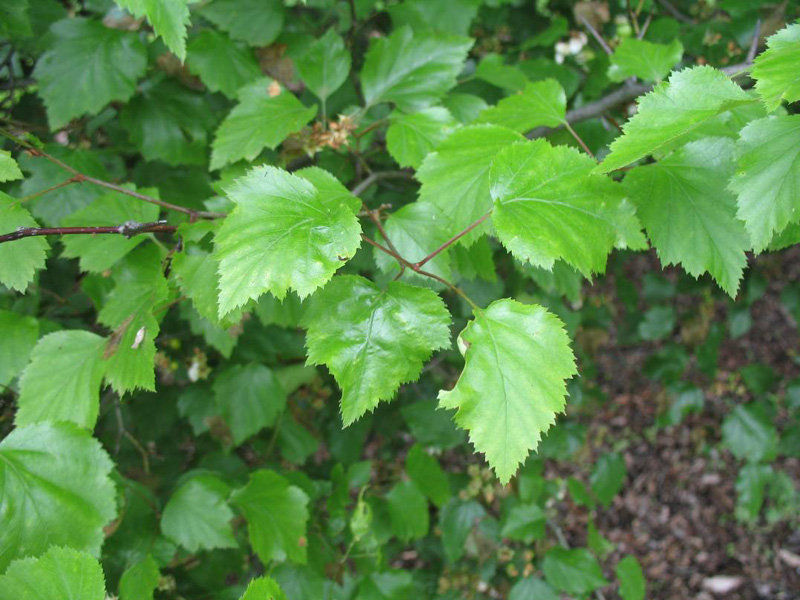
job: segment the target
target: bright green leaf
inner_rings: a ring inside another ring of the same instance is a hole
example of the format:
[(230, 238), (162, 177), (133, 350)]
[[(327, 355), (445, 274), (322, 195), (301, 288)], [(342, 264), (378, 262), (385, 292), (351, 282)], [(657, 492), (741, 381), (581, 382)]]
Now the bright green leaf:
[(442, 532), (442, 540), (445, 556), (450, 564), (458, 562), (465, 552), (464, 544), (479, 520), (486, 515), (485, 509), (475, 500), (463, 501), (455, 496), (439, 511), (439, 526)]
[(284, 25), (285, 11), (282, 0), (214, 0), (202, 8), (201, 14), (206, 18), (230, 34), (232, 38), (246, 42), (253, 46), (268, 46), (278, 37)]
[(286, 596), (275, 581), (269, 577), (263, 576), (251, 580), (248, 586), (240, 600), (287, 600)]
[(149, 553), (143, 560), (134, 564), (123, 572), (119, 585), (120, 589), (120, 600), (153, 600), (153, 594), (160, 580), (160, 574), (157, 563)]
[(12, 600), (63, 599), (102, 600), (106, 597), (103, 571), (97, 560), (88, 554), (67, 548), (52, 546), (47, 552), (38, 558), (29, 558), (16, 561), (10, 565), (6, 573), (0, 576), (0, 597)]
[(401, 4), (391, 6), (388, 11), (396, 29), (408, 25), (415, 31), (435, 31), (463, 36), (468, 34), (470, 26), (478, 11), (482, 0), (407, 0)]
[(393, 571), (375, 572), (371, 573), (361, 579), (354, 600), (406, 600), (415, 594), (414, 579), (409, 571), (391, 570)]
[(442, 104), (460, 123), (465, 124), (472, 122), (488, 105), (484, 99), (476, 95), (460, 93), (450, 93), (442, 100)]
[(17, 163), (8, 151), (4, 150), (0, 150), (0, 182), (4, 182), (16, 180), (24, 178), (21, 172)]
[(522, 90), (528, 83), (528, 78), (519, 68), (504, 64), (504, 59), (501, 55), (492, 53), (485, 55), (477, 66), (475, 73), (475, 77), (493, 85), (512, 92)]
[(327, 30), (325, 34), (315, 41), (303, 55), (296, 62), (299, 75), (308, 88), (323, 102), (345, 82), (352, 66), (350, 53), (345, 47), (343, 40), (333, 28)]
[(768, 49), (756, 58), (751, 71), (752, 77), (756, 79), (756, 90), (762, 98), (770, 112), (778, 108), (783, 100), (791, 103), (800, 100), (800, 22), (786, 26), (766, 40)]
[(511, 589), (509, 593), (508, 600), (560, 600), (560, 596), (545, 582), (535, 577), (526, 577), (517, 581)]
[(241, 510), (247, 521), (251, 545), (263, 563), (268, 564), (272, 560), (280, 561), (287, 560), (304, 564), (306, 560), (306, 527), (309, 515), (307, 506), (309, 497), (301, 490), (289, 484), (285, 479), (273, 471), (261, 469), (251, 473), (248, 484), (231, 495), (231, 503)]
[(406, 457), (405, 467), (409, 477), (424, 494), (438, 507), (443, 506), (450, 498), (452, 494), (447, 476), (435, 457), (427, 453), (421, 445), (415, 444), (409, 451)]
[(546, 516), (543, 510), (537, 504), (518, 504), (510, 510), (503, 523), (501, 531), (501, 535), (510, 539), (520, 541), (529, 544), (536, 540), (541, 539), (545, 533)]
[(387, 508), (391, 520), (392, 532), (399, 540), (406, 542), (422, 538), (427, 535), (429, 528), (429, 519), (428, 504), (426, 498), (413, 481), (399, 481), (386, 495)]
[(736, 518), (741, 521), (752, 523), (757, 521), (764, 503), (766, 488), (770, 480), (774, 475), (773, 468), (769, 465), (750, 463), (740, 469), (735, 486), (737, 494), (735, 510)]
[(631, 77), (637, 77), (646, 81), (661, 81), (681, 59), (684, 51), (683, 46), (679, 40), (675, 39), (669, 44), (659, 44), (633, 38), (625, 38), (614, 51), (610, 58), (611, 64), (608, 71), (608, 76), (611, 81), (621, 82)]
[(308, 363), (327, 366), (342, 389), (341, 410), (345, 427), (377, 406), (380, 400), (390, 400), (401, 384), (417, 379), (424, 364), (434, 351), (448, 347), (450, 343), (450, 316), (441, 299), (431, 290), (399, 282), (390, 282), (383, 290), (368, 280), (355, 276), (339, 276), (314, 297), (304, 322), (307, 332)]
[(545, 80), (527, 84), (521, 92), (500, 100), (496, 106), (487, 108), (478, 117), (476, 122), (495, 124), (522, 133), (530, 130), (538, 126), (556, 127), (566, 122), (566, 95), (561, 85), (553, 79)]
[(113, 464), (101, 445), (86, 432), (69, 423), (40, 423), (13, 430), (0, 444), (0, 512), (3, 516), (3, 534), (0, 538), (0, 573), (15, 559), (42, 554), (50, 546), (61, 545), (89, 552), (98, 557), (104, 537), (103, 529), (116, 515), (115, 488), (109, 477)]
[(451, 133), (455, 126), (455, 122), (449, 112), (444, 107), (431, 107), (415, 113), (407, 114), (397, 112), (393, 113), (386, 135), (387, 149), (400, 166), (418, 168), (422, 161), (429, 152), (434, 149)]
[(327, 189), (320, 189), (307, 180), (273, 167), (257, 167), (236, 182), (227, 192), (237, 206), (226, 219), (216, 239), (215, 257), (219, 262), (220, 286), (220, 317), (269, 291), (279, 299), (283, 299), (290, 288), (304, 298), (326, 283), (348, 258), (352, 257), (360, 244), (360, 226), (348, 199)]
[(39, 334), (39, 322), (33, 317), (21, 315), (17, 313), (5, 310), (0, 310), (0, 330), (3, 334), (0, 338), (0, 387), (7, 386), (18, 376), (27, 364), (31, 352), (36, 345)]
[(568, 550), (560, 547), (550, 549), (545, 556), (542, 568), (547, 582), (558, 590), (574, 595), (584, 595), (608, 584), (596, 560), (587, 549), (581, 548)]
[(722, 425), (723, 443), (736, 458), (754, 463), (773, 460), (777, 454), (778, 440), (778, 435), (763, 405), (755, 403), (744, 405), (738, 405), (725, 419)]
[(189, 24), (190, 18), (188, 0), (115, 0), (117, 4), (125, 8), (137, 17), (146, 16), (153, 29), (164, 41), (167, 47), (182, 61), (186, 58), (186, 29)]
[[(49, 245), (44, 237), (30, 237), (0, 244), (0, 283), (12, 289), (24, 292), (38, 270), (44, 267), (47, 252)], [(10, 233), (22, 227), (39, 227), (36, 222), (18, 200), (0, 192), (0, 234)]]
[(617, 577), (620, 582), (620, 595), (623, 600), (644, 600), (646, 595), (646, 581), (640, 565), (637, 559), (634, 556), (630, 555), (624, 558), (616, 565), (615, 572)]
[(607, 509), (610, 505), (612, 500), (619, 492), (622, 489), (627, 473), (625, 462), (622, 456), (615, 452), (609, 452), (600, 456), (594, 466), (590, 477), (590, 481), (592, 490), (602, 505)]
[(536, 448), (542, 433), (554, 424), (556, 414), (565, 410), (566, 380), (576, 373), (574, 358), (561, 321), (539, 305), (525, 305), (509, 298), (493, 302), (485, 311), (480, 311), (459, 336), (459, 348), (465, 348), (465, 367), (453, 390), (439, 392), (440, 407), (458, 409), (455, 418), (456, 423), (469, 431), (470, 440), (477, 451), (482, 452), (502, 483), (507, 483), (531, 450)]
[(210, 29), (202, 31), (190, 40), (188, 47), (187, 65), (190, 71), (199, 77), (209, 90), (221, 92), (230, 98), (235, 98), (239, 89), (251, 82), (260, 78), (262, 74), (257, 61), (250, 49), (241, 48), (222, 33)]

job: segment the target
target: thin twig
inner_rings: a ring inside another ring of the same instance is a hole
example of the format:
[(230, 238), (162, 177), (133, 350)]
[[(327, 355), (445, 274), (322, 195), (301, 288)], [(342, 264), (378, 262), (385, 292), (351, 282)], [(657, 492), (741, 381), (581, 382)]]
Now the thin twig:
[(654, 16), (654, 11), (651, 11), (648, 15), (643, 26), (641, 28), (639, 33), (637, 37), (640, 41), (643, 39), (651, 23)]
[(632, 26), (637, 37), (639, 40), (640, 28), (639, 30), (638, 18), (634, 14), (631, 4), (631, 0), (626, 0), (626, 4), (628, 15), (629, 21)]
[(479, 219), (461, 232), (447, 241), (438, 248), (416, 263), (415, 264), (416, 268), (420, 268), (454, 243), (459, 239), (473, 230), (486, 220), (491, 215), (491, 211), (489, 211)]
[(759, 44), (761, 28), (761, 21), (759, 18), (756, 22), (755, 29), (751, 44), (746, 57), (746, 61), (749, 63), (753, 62), (756, 56)]
[[(149, 475), (150, 472), (149, 459), (148, 453), (135, 437), (126, 429), (123, 418), (121, 408), (121, 403), (118, 397), (117, 397), (114, 402), (118, 430), (118, 434), (124, 436), (134, 447), (139, 453), (142, 459), (144, 472)], [(119, 453), (120, 443), (120, 439), (118, 435), (116, 447), (116, 452)]]
[(377, 171), (372, 173), (352, 189), (351, 192), (354, 196), (359, 196), (370, 187), (382, 180), (389, 179), (410, 179), (414, 176), (408, 171)]
[(685, 15), (676, 8), (672, 4), (669, 0), (659, 0), (659, 3), (676, 19), (682, 22), (689, 24), (694, 24), (694, 20), (691, 18)]
[(590, 32), (603, 49), (608, 55), (612, 55), (613, 51), (608, 44), (603, 38), (599, 32), (592, 26), (586, 18), (581, 15), (580, 19), (583, 24)]
[(595, 156), (588, 146), (575, 130), (571, 126), (568, 121), (564, 121), (564, 125), (567, 130), (572, 136), (580, 145), (588, 155), (592, 158), (596, 160)]
[(73, 176), (66, 180), (52, 186), (31, 194), (20, 199), (20, 202), (26, 202), (51, 192), (81, 181), (81, 179), (75, 176)]
[(99, 226), (42, 228), (22, 227), (11, 233), (0, 235), (0, 243), (8, 242), (30, 237), (52, 235), (82, 235), (105, 234), (119, 234), (129, 238), (133, 236), (145, 233), (164, 232), (173, 232), (178, 228), (174, 225), (169, 225), (164, 221), (160, 221), (148, 223), (141, 223), (134, 221), (128, 221), (118, 226)]

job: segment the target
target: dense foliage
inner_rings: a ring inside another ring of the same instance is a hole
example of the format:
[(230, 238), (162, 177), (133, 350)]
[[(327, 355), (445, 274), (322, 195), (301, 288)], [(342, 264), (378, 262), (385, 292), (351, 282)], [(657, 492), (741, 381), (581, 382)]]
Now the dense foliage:
[[(0, 597), (291, 599), (538, 598), (617, 593), (625, 600), (645, 598), (645, 578), (636, 556), (607, 563), (613, 547), (589, 521), (586, 548), (566, 543), (556, 516), (565, 495), (591, 511), (608, 509), (625, 482), (626, 466), (618, 447), (598, 457), (588, 477), (554, 481), (543, 476), (544, 459), (571, 460), (583, 442), (581, 427), (559, 415), (591, 401), (594, 355), (574, 337), (608, 321), (598, 304), (584, 301), (586, 287), (615, 270), (620, 298), (631, 291), (629, 339), (659, 341), (669, 338), (678, 318), (657, 278), (645, 283), (656, 303), (643, 313), (622, 273), (625, 261), (653, 247), (662, 265), (682, 267), (681, 286), (710, 301), (740, 296), (749, 256), (777, 252), (800, 242), (800, 114), (800, 15), (795, 3), (729, 0), (698, 2), (585, 2), (505, 0), (201, 0), (0, 0), (4, 151), (0, 149), (0, 408)], [(800, 454), (798, 425), (775, 429), (773, 402), (738, 405), (723, 422), (723, 446), (742, 462), (735, 518), (775, 522), (794, 517), (798, 495), (789, 476), (769, 464), (776, 456)], [(670, 426), (702, 408), (702, 390), (680, 381), (691, 351), (703, 373), (712, 374), (725, 331), (707, 327), (700, 341), (660, 353), (648, 368), (675, 400), (656, 426)], [(789, 310), (800, 309), (800, 290), (787, 289)]]

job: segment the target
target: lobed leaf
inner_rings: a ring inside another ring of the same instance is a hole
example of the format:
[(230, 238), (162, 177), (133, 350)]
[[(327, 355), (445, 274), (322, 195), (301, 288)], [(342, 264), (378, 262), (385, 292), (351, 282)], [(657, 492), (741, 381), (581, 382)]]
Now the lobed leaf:
[(526, 84), (522, 91), (499, 101), (496, 106), (485, 109), (476, 119), (475, 123), (489, 123), (501, 126), (522, 133), (530, 130), (538, 126), (556, 127), (566, 122), (566, 95), (560, 83), (553, 79), (545, 80)]
[(188, 0), (115, 0), (116, 3), (131, 12), (134, 16), (139, 17), (145, 16), (157, 34), (161, 37), (168, 48), (182, 61), (186, 59), (186, 30), (190, 20)]
[[(44, 237), (30, 237), (0, 244), (0, 284), (23, 293), (34, 278), (36, 272), (44, 267), (49, 244)], [(22, 227), (39, 227), (37, 223), (26, 209), (22, 207), (21, 202), (0, 191), (0, 234), (10, 233)]]
[(84, 600), (104, 600), (106, 596), (105, 583), (102, 569), (98, 561), (89, 554), (68, 548), (51, 546), (49, 550), (40, 557), (17, 560), (11, 564), (5, 574), (0, 575), (0, 597), (19, 600), (33, 600), (39, 598), (72, 598)]
[(669, 44), (654, 43), (634, 38), (626, 38), (618, 45), (610, 59), (611, 64), (608, 70), (608, 76), (611, 81), (621, 82), (631, 77), (637, 77), (646, 81), (661, 81), (682, 58), (684, 49), (680, 41), (676, 38)]
[(442, 107), (430, 107), (414, 113), (408, 114), (396, 112), (391, 115), (391, 122), (386, 133), (387, 150), (400, 166), (418, 168), (427, 154), (438, 146), (455, 128), (456, 124), (448, 110)]
[(750, 75), (756, 80), (756, 90), (761, 97), (767, 108), (771, 112), (777, 109), (783, 100), (792, 103), (800, 100), (800, 23), (795, 23), (787, 26), (767, 39), (768, 49), (755, 59)]

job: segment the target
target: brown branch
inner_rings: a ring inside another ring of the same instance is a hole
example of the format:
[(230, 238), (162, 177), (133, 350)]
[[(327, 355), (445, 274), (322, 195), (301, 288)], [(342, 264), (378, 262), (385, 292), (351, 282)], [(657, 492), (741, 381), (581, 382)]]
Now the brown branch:
[(760, 39), (761, 25), (761, 21), (759, 18), (756, 22), (754, 33), (751, 44), (747, 54), (746, 61), (751, 64), (754, 60), (758, 49)]
[(608, 44), (604, 39), (600, 33), (596, 30), (586, 18), (581, 15), (580, 19), (584, 26), (589, 30), (592, 35), (601, 46), (608, 55), (612, 55), (613, 51)]
[(409, 171), (397, 170), (399, 171), (377, 171), (372, 173), (354, 187), (352, 188), (351, 193), (355, 196), (359, 196), (370, 187), (382, 180), (389, 179), (413, 179), (413, 174)]
[(129, 238), (133, 236), (145, 233), (164, 232), (174, 232), (178, 226), (166, 224), (166, 220), (149, 223), (139, 223), (135, 221), (128, 221), (118, 226), (98, 226), (41, 228), (23, 227), (11, 233), (0, 235), (0, 243), (8, 242), (30, 237), (52, 235), (82, 235), (105, 234), (119, 234)]

